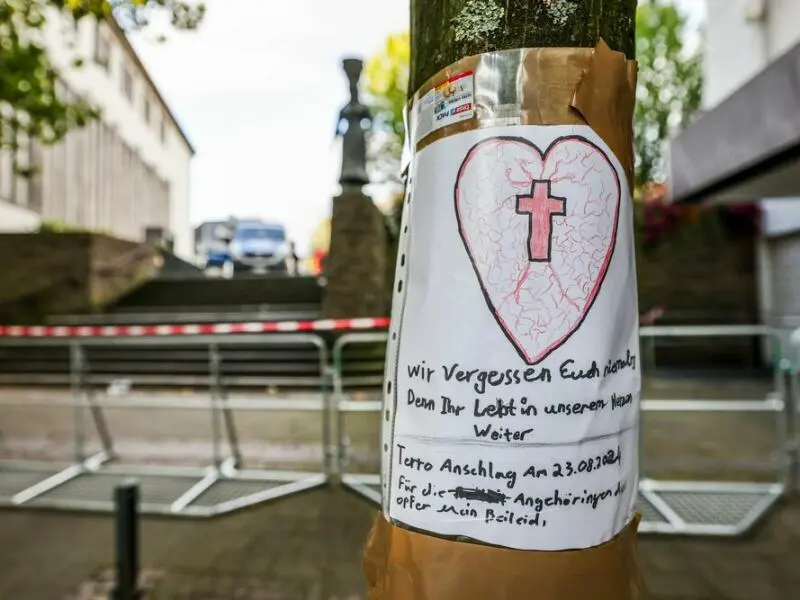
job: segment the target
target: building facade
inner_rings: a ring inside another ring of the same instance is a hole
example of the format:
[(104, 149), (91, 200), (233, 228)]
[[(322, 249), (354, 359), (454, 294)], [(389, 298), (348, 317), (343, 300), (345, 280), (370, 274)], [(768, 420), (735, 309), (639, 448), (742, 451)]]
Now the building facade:
[(716, 106), (800, 41), (800, 3), (796, 0), (707, 0), (706, 46), (704, 61), (704, 108), (710, 109)]
[[(85, 229), (106, 232), (125, 240), (144, 241), (146, 229), (160, 229), (173, 240), (176, 253), (189, 260), (193, 255), (193, 237), (189, 213), (189, 171), (194, 149), (124, 34), (114, 21), (85, 18), (76, 23), (70, 16), (53, 13), (43, 32), (43, 42), (61, 78), (61, 93), (67, 98), (82, 98), (101, 110), (101, 116), (84, 127), (70, 131), (61, 142), (50, 147), (20, 139), (18, 163), (36, 168), (36, 175), (30, 178), (15, 175), (8, 152), (0, 156), (0, 231), (36, 230), (43, 222), (56, 222)], [(76, 59), (83, 59), (80, 67), (73, 66)]]
[[(780, 94), (797, 95), (797, 88), (791, 77), (776, 70), (780, 63), (792, 60), (790, 55), (797, 52), (800, 41), (800, 0), (707, 0), (707, 27), (706, 31), (704, 109), (710, 116), (718, 107), (717, 116), (727, 109), (731, 115), (720, 119), (718, 131), (724, 132), (727, 124), (728, 132), (715, 135), (703, 134), (713, 144), (727, 144), (729, 154), (736, 154), (730, 149), (740, 145), (734, 142), (738, 120), (732, 116), (739, 102), (741, 108), (752, 111), (756, 129), (765, 135), (779, 139), (779, 135), (792, 128), (799, 117), (795, 112), (788, 120), (772, 107), (767, 107), (758, 100), (768, 98), (782, 102)], [(761, 234), (757, 242), (757, 261), (759, 306), (763, 322), (783, 330), (785, 334), (800, 326), (800, 199), (790, 193), (771, 198), (780, 186), (757, 182), (751, 185), (741, 184), (747, 192), (733, 192), (742, 200), (760, 201), (763, 216)], [(759, 148), (765, 145), (751, 135), (752, 146)], [(747, 145), (747, 134), (742, 132), (742, 145)], [(742, 165), (756, 162), (745, 158)], [(735, 181), (738, 175), (734, 172), (729, 176)], [(706, 145), (705, 152), (716, 152)], [(702, 154), (705, 149), (698, 147), (697, 152)], [(758, 124), (761, 118), (769, 119)], [(778, 145), (787, 146), (782, 140)]]

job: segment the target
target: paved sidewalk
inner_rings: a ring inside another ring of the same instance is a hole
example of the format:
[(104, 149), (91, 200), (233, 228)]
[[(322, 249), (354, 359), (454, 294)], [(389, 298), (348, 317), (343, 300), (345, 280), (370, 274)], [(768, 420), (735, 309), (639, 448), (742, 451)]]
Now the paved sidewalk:
[[(364, 591), (360, 562), (361, 549), (375, 508), (343, 490), (317, 490), (214, 520), (202, 521), (153, 518), (143, 521), (143, 566), (155, 584), (154, 600), (362, 600)], [(696, 539), (644, 536), (641, 543), (650, 600), (793, 600), (800, 589), (800, 500), (796, 499), (776, 509), (753, 535), (743, 540)], [(74, 598), (85, 582), (100, 578), (113, 564), (112, 520), (107, 516), (7, 510), (0, 511), (0, 600), (64, 600)]]

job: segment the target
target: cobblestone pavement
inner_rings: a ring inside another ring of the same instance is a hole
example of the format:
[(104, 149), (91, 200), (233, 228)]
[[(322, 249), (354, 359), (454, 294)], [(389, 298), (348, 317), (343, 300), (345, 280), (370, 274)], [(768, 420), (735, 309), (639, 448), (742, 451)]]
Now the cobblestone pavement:
[[(375, 510), (369, 504), (343, 490), (325, 489), (299, 495), (218, 519), (193, 521), (159, 518), (146, 519), (142, 525), (143, 567), (153, 587), (152, 600), (360, 600), (365, 596), (359, 554)], [(737, 540), (703, 539), (642, 536), (641, 544), (649, 600), (793, 600), (800, 589), (800, 499), (784, 502), (749, 538)], [(112, 520), (106, 516), (3, 510), (0, 516), (0, 596), (4, 600), (95, 600), (92, 590), (101, 590), (113, 561)]]

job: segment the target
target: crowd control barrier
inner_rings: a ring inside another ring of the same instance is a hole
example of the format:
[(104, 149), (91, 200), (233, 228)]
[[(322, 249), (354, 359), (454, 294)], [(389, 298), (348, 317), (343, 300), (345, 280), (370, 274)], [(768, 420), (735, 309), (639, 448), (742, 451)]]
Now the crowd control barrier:
[[(769, 415), (774, 423), (774, 452), (770, 459), (766, 481), (683, 481), (659, 480), (648, 476), (647, 465), (640, 462), (641, 476), (637, 510), (644, 516), (639, 531), (647, 533), (730, 536), (738, 536), (752, 528), (791, 486), (793, 462), (796, 469), (797, 437), (791, 438), (792, 421), (797, 419), (797, 405), (791, 404), (791, 384), (797, 397), (797, 377), (791, 378), (785, 360), (775, 367), (772, 389), (765, 396), (752, 399), (706, 398), (676, 399), (641, 399), (642, 413), (725, 414)], [(380, 413), (382, 406), (380, 399), (381, 373), (370, 373), (373, 386), (377, 382), (372, 395), (359, 400), (354, 398), (354, 389), (363, 396), (365, 377), (353, 378), (347, 368), (346, 353), (357, 348), (385, 344), (387, 333), (351, 333), (338, 339), (333, 349), (333, 402), (336, 414), (336, 471), (344, 487), (373, 502), (380, 503), (380, 474), (356, 472), (351, 469), (346, 416), (360, 413)], [(643, 348), (654, 350), (657, 340), (667, 338), (700, 338), (718, 340), (729, 338), (765, 338), (771, 344), (781, 343), (769, 328), (758, 326), (650, 326), (639, 329)], [(644, 377), (652, 376), (645, 366)], [(641, 437), (647, 436), (646, 426)], [(378, 445), (377, 424), (375, 438)]]
[[(362, 319), (330, 321), (159, 326), (35, 327), (0, 327), (0, 360), (10, 357), (12, 367), (0, 373), (0, 383), (13, 384), (20, 374), (13, 366), (29, 364), (31, 357), (46, 356), (63, 361), (66, 371), (49, 369), (52, 384), (69, 383), (72, 399), (50, 395), (17, 397), (0, 387), (0, 406), (70, 408), (73, 414), (73, 456), (62, 462), (19, 460), (0, 460), (0, 505), (96, 511), (113, 511), (112, 489), (133, 476), (141, 486), (141, 512), (200, 517), (222, 514), (271, 499), (284, 497), (325, 484), (334, 469), (330, 417), (330, 363), (326, 344), (320, 335), (328, 331), (380, 327), (385, 320)], [(160, 410), (206, 412), (211, 451), (204, 467), (171, 466), (155, 464), (129, 465), (120, 462), (105, 412), (109, 410), (150, 410), (156, 423)], [(242, 460), (234, 414), (250, 414), (254, 411), (308, 412), (319, 420), (324, 449), (318, 468), (310, 471), (269, 470), (249, 467)], [(99, 397), (98, 390), (119, 382), (121, 376), (130, 379), (135, 386), (156, 386), (160, 389), (191, 385), (207, 390), (207, 397), (185, 398), (175, 394), (170, 398)], [(306, 391), (284, 397), (270, 397), (262, 391), (270, 386)], [(245, 397), (228, 397), (231, 385), (250, 390)], [(90, 437), (101, 446), (98, 452), (89, 451), (87, 441)]]
[(787, 404), (786, 409), (786, 454), (787, 458), (786, 477), (786, 486), (788, 490), (800, 491), (800, 366), (784, 360), (782, 365), (783, 381), (786, 391)]
[(800, 491), (800, 327), (793, 331), (789, 337), (790, 350), (789, 354), (790, 358), (785, 358), (782, 362), (784, 378), (788, 399), (788, 411), (789, 417), (787, 421), (788, 434), (787, 451), (789, 455), (789, 485), (791, 490)]
[[(74, 414), (73, 456), (62, 462), (0, 461), (0, 505), (93, 510), (112, 510), (111, 489), (130, 476), (141, 480), (143, 512), (191, 516), (212, 516), (335, 481), (376, 503), (380, 498), (380, 476), (352, 460), (356, 453), (348, 435), (347, 415), (380, 413), (386, 341), (386, 318), (346, 321), (114, 327), (0, 327), (0, 361), (11, 360), (10, 368), (0, 368), (0, 384), (14, 384), (30, 360), (48, 360), (60, 366), (47, 369), (50, 384), (70, 384), (72, 399), (13, 397), (0, 388), (0, 406), (67, 406)], [(762, 397), (747, 399), (721, 397), (668, 400), (643, 397), (642, 413), (723, 414), (770, 415), (774, 420), (774, 452), (769, 481), (676, 481), (653, 478), (643, 462), (638, 507), (644, 518), (640, 531), (646, 532), (736, 536), (750, 529), (789, 488), (796, 487), (800, 447), (798, 419), (800, 389), (799, 366), (783, 358), (776, 365), (772, 389)], [(197, 468), (148, 464), (136, 466), (122, 464), (114, 446), (114, 433), (105, 416), (106, 410), (151, 409), (156, 420), (160, 409), (206, 413), (211, 444), (206, 466)], [(320, 421), (322, 447), (319, 468), (307, 472), (277, 471), (248, 467), (242, 456), (234, 413), (305, 411)], [(733, 337), (777, 339), (769, 328), (757, 326), (659, 327), (641, 327), (642, 347), (654, 349), (658, 340), (684, 338), (720, 340)], [(122, 377), (130, 377), (136, 387), (202, 386), (209, 394), (204, 399), (101, 398), (97, 391)], [(372, 463), (379, 456), (377, 418), (360, 433), (371, 438)], [(306, 390), (305, 396), (271, 397), (262, 390), (273, 386)], [(338, 332), (329, 357), (324, 336), (326, 331)], [(228, 394), (232, 387), (249, 390), (245, 398)]]
[[(382, 409), (382, 391), (387, 332), (373, 332), (371, 333), (349, 333), (337, 339), (332, 349), (333, 371), (333, 401), (336, 431), (335, 462), (335, 472), (341, 483), (347, 488), (375, 503), (380, 504), (380, 475), (372, 473), (357, 473), (349, 471), (351, 455), (347, 424), (347, 415), (360, 414), (380, 413)], [(380, 349), (371, 369), (364, 366), (368, 363), (356, 354), (356, 361), (346, 360), (346, 351), (359, 349), (376, 350)], [(379, 432), (375, 431), (375, 448), (380, 449)], [(358, 364), (360, 368), (354, 373), (351, 364)], [(361, 399), (355, 399), (356, 392), (362, 395)]]

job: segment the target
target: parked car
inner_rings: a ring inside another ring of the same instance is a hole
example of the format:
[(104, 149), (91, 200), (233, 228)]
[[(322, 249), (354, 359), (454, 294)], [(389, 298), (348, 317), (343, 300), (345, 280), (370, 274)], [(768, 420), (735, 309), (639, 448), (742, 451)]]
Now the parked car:
[(223, 267), (223, 271), (233, 269), (233, 273), (245, 272), (256, 273), (278, 272), (285, 273), (288, 269), (287, 261), (291, 259), (290, 244), (287, 238), (286, 231), (282, 225), (253, 221), (241, 221), (236, 224), (230, 243), (228, 244), (229, 262)]
[(282, 225), (253, 220), (208, 221), (195, 229), (197, 264), (209, 274), (219, 273), (228, 279), (238, 273), (247, 273), (262, 274), (270, 272), (287, 272), (292, 253), (285, 229)]

